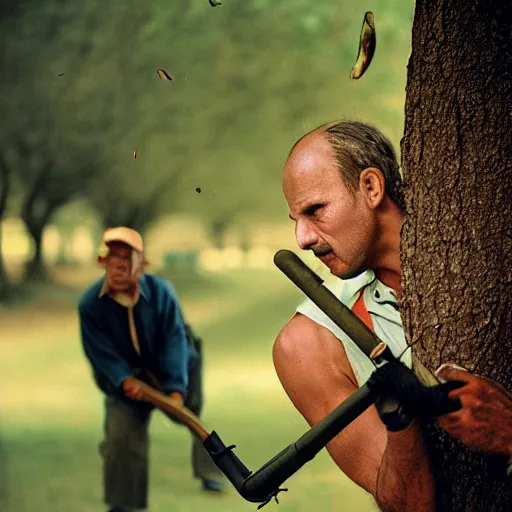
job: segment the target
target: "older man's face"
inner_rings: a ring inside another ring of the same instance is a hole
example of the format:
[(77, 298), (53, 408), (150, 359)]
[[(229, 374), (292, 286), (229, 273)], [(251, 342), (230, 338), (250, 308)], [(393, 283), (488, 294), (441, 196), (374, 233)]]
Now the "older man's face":
[(141, 272), (132, 272), (132, 248), (125, 244), (119, 243), (110, 243), (108, 255), (105, 258), (105, 265), (107, 284), (111, 290), (119, 292), (126, 292), (131, 290), (137, 282)]
[(288, 205), (290, 216), (295, 222), (296, 239), (299, 247), (306, 250), (311, 249), (315, 254), (334, 274), (344, 279), (354, 277), (368, 269), (368, 259), (376, 230), (376, 223), (373, 213), (367, 206), (359, 191), (355, 196), (348, 190), (343, 182), (335, 161), (332, 149), (325, 134), (321, 132), (313, 132), (307, 136), (296, 146), (286, 162), (283, 178), (283, 190)]

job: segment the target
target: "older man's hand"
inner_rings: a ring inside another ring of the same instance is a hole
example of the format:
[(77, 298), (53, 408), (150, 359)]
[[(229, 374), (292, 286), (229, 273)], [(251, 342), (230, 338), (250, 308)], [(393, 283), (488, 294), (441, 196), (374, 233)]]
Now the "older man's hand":
[(472, 374), (463, 368), (450, 364), (445, 364), (440, 366), (436, 372), (438, 377), (446, 381), (455, 380), (464, 381), (465, 385), (449, 393), (448, 398), (460, 400), (462, 407), (459, 411), (441, 416), (436, 418), (436, 423), (454, 438), (475, 449), (497, 454), (502, 454), (512, 458), (512, 399), (510, 394), (500, 385), (480, 376)]
[(178, 392), (171, 392), (169, 395), (171, 399), (175, 402), (175, 405), (179, 408), (183, 407), (184, 403), (184, 398), (182, 394)]
[(122, 385), (124, 393), (130, 398), (136, 400), (143, 400), (143, 391), (139, 380), (133, 377), (129, 377), (124, 380)]

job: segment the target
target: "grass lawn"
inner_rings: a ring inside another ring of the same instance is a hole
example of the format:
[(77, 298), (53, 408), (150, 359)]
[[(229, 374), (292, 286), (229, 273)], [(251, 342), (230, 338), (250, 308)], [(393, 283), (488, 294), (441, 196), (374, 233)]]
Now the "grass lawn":
[[(60, 299), (47, 298), (16, 309), (0, 310), (0, 341), (1, 429), (0, 448), (2, 497), (1, 512), (90, 512), (103, 510), (101, 490), (101, 463), (97, 450), (102, 428), (102, 397), (93, 384), (88, 366), (82, 354), (73, 304)], [(256, 470), (277, 452), (296, 439), (307, 429), (306, 423), (289, 402), (274, 372), (271, 356), (271, 345), (281, 327), (292, 314), (301, 294), (278, 270), (270, 271), (232, 272), (228, 276), (199, 279), (176, 279), (175, 284), (186, 315), (204, 340), (206, 404), (203, 419), (209, 429), (215, 429), (227, 444), (237, 444), (236, 453), (250, 469)], [(190, 460), (190, 436), (186, 430), (171, 423), (155, 411), (151, 426), (150, 510), (172, 512), (198, 511), (217, 512), (256, 511), (257, 505), (246, 502), (233, 489), (225, 496), (209, 496), (199, 491), (199, 481), (192, 479)], [(284, 484), (290, 492), (280, 494), (279, 509), (274, 502), (262, 510), (297, 511), (341, 511), (368, 512), (377, 510), (369, 495), (354, 485), (341, 473), (324, 450)]]

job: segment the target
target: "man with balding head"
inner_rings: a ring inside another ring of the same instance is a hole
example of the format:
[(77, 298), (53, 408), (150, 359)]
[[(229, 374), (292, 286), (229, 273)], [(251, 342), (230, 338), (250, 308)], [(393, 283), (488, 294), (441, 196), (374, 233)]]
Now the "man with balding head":
[[(413, 360), (404, 336), (397, 297), (400, 292), (400, 233), (405, 217), (401, 177), (398, 163), (391, 143), (374, 127), (359, 122), (339, 121), (318, 128), (302, 137), (293, 147), (286, 161), (283, 177), (283, 189), (291, 218), (295, 223), (296, 240), (301, 249), (312, 251), (336, 278), (327, 285), (338, 298), (364, 321), (410, 369)], [(288, 396), (310, 425), (315, 425), (366, 381), (375, 368), (373, 364), (345, 333), (339, 329), (311, 300), (306, 300), (281, 331), (274, 345), (273, 356), (277, 374)], [(383, 511), (406, 512), (435, 511), (434, 486), (428, 458), (417, 420), (401, 431), (389, 431), (381, 420), (376, 407), (372, 406), (346, 428), (326, 446), (334, 461), (349, 478), (372, 494)], [(480, 433), (487, 430), (497, 433), (491, 421), (481, 420), (477, 436), (471, 418), (475, 392), (493, 384), (467, 372), (448, 372), (445, 367), (440, 373), (446, 379), (471, 381), (472, 383), (450, 393), (450, 398), (460, 398), (463, 406), (461, 411), (440, 417), (437, 422), (451, 434), (475, 447), (487, 446)], [(497, 450), (512, 455), (512, 422), (505, 428), (503, 419), (494, 413), (494, 422), (504, 428)], [(511, 400), (501, 393), (503, 403)]]
[[(185, 405), (199, 416), (202, 405), (201, 371), (199, 354), (189, 338), (176, 294), (170, 283), (158, 277), (144, 272), (145, 265), (143, 241), (139, 233), (126, 227), (117, 227), (105, 231), (103, 239), (108, 254), (97, 259), (105, 267), (105, 275), (91, 286), (83, 295), (78, 306), (83, 347), (92, 368), (96, 383), (105, 396), (105, 436), (100, 448), (104, 464), (104, 499), (111, 512), (129, 512), (146, 509), (148, 489), (148, 429), (153, 405), (142, 400), (141, 380), (172, 397), (178, 406)], [(193, 437), (192, 463), (195, 477), (201, 478), (206, 491), (223, 491), (222, 475), (198, 439)]]

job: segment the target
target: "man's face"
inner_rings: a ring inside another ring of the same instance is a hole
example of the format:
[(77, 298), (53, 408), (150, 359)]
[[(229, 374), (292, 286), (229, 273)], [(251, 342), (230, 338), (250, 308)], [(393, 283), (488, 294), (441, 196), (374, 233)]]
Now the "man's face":
[(290, 216), (296, 222), (295, 231), (297, 243), (301, 249), (311, 249), (333, 274), (343, 279), (348, 279), (356, 276), (368, 269), (372, 243), (376, 233), (376, 222), (372, 211), (367, 205), (363, 196), (359, 191), (354, 195), (346, 188), (334, 159), (334, 154), (325, 134), (314, 132), (302, 140), (294, 149), (286, 163), (283, 178), (283, 190), (288, 205)]
[(132, 250), (128, 245), (120, 243), (111, 243), (109, 246), (109, 252), (105, 259), (105, 265), (107, 284), (111, 290), (119, 292), (125, 292), (130, 291), (134, 287), (138, 280), (140, 273), (132, 273)]

